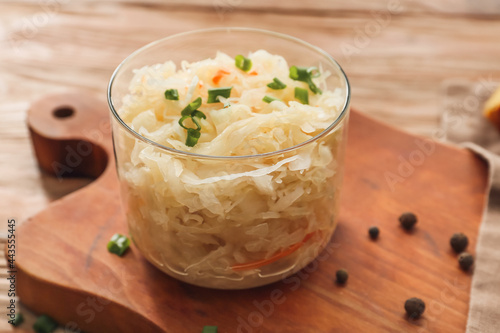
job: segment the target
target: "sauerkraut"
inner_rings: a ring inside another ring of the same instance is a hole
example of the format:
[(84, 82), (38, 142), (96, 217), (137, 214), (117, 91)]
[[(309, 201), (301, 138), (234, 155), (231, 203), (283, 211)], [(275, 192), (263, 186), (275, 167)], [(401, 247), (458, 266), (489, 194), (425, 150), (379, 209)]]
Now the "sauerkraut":
[[(246, 56), (252, 61), (252, 69), (247, 72), (235, 67), (235, 59), (219, 51), (213, 58), (192, 63), (182, 62), (179, 69), (170, 61), (137, 69), (118, 113), (130, 128), (144, 137), (171, 150), (140, 140), (122, 129), (115, 132), (115, 150), (132, 239), (150, 261), (172, 276), (194, 284), (218, 288), (246, 288), (274, 281), (303, 267), (325, 246), (335, 227), (338, 208), (338, 193), (341, 179), (344, 126), (339, 126), (318, 139), (305, 143), (321, 133), (339, 117), (345, 102), (345, 91), (340, 87), (326, 87), (326, 80), (331, 73), (318, 68), (319, 76), (313, 80), (323, 93), (314, 94), (309, 89), (309, 105), (301, 104), (294, 96), (294, 87), (308, 89), (308, 83), (289, 78), (289, 65), (283, 57), (259, 50)], [(186, 146), (186, 130), (179, 125), (180, 113), (192, 100), (202, 97), (203, 105), (198, 109), (206, 115), (206, 119), (200, 118), (201, 136), (193, 147)], [(206, 103), (209, 88), (232, 87), (230, 98), (219, 98), (220, 103)], [(277, 77), (288, 87), (278, 90), (270, 89), (267, 84)], [(180, 100), (167, 100), (164, 94), (166, 89), (177, 89)], [(262, 101), (265, 95), (278, 99), (268, 103)]]

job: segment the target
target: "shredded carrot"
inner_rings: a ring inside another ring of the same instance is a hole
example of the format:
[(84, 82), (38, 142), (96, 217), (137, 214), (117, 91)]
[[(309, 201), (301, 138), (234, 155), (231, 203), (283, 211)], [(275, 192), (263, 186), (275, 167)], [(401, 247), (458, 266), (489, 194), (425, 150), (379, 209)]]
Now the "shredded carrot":
[(204, 85), (203, 81), (201, 79), (198, 84), (198, 87), (201, 89)]
[(230, 72), (223, 69), (219, 69), (216, 74), (212, 79), (212, 80), (214, 84), (218, 84), (219, 82), (223, 76), (224, 75), (230, 74)]
[(232, 266), (231, 267), (233, 271), (242, 271), (251, 269), (255, 269), (272, 263), (291, 254), (297, 250), (309, 240), (316, 233), (313, 232), (306, 235), (303, 240), (297, 243), (292, 245), (286, 249), (281, 251), (277, 253), (273, 256), (269, 258), (241, 264), (237, 264)]
[(255, 71), (251, 71), (253, 72), (250, 72), (247, 74), (255, 76), (259, 74)]

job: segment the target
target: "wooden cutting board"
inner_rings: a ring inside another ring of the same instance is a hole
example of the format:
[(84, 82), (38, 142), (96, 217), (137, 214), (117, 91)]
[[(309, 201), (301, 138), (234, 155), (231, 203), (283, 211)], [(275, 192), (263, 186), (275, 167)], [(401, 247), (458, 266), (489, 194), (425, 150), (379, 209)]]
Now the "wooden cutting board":
[[(254, 289), (235, 291), (210, 290), (182, 283), (161, 273), (144, 259), (134, 246), (121, 258), (108, 252), (105, 245), (115, 232), (127, 233), (125, 218), (120, 206), (117, 180), (110, 136), (108, 108), (105, 103), (85, 94), (75, 93), (49, 96), (33, 104), (28, 115), (28, 122), (38, 160), (42, 169), (56, 176), (84, 175), (97, 178), (93, 183), (51, 204), (47, 209), (23, 223), (18, 230), (17, 276), (19, 297), (24, 304), (37, 312), (49, 314), (65, 327), (90, 332), (201, 332), (204, 325), (217, 325), (220, 332), (464, 332), (467, 318), (471, 274), (459, 270), (456, 258), (449, 245), (449, 236), (460, 230), (470, 237), (469, 250), (473, 252), (485, 200), (487, 168), (484, 162), (468, 151), (415, 137), (375, 121), (355, 111), (351, 113), (342, 204), (339, 226), (326, 250), (312, 263), (297, 274), (283, 281)], [(409, 320), (404, 313), (404, 301), (411, 297), (420, 297), (426, 302), (427, 308), (421, 320)], [(414, 232), (405, 232), (399, 225), (398, 216), (407, 210), (417, 213), (419, 221)], [(335, 270), (345, 267), (351, 274), (345, 287), (334, 283)], [(380, 226), (381, 234), (377, 241), (369, 240), (367, 230), (370, 225)]]

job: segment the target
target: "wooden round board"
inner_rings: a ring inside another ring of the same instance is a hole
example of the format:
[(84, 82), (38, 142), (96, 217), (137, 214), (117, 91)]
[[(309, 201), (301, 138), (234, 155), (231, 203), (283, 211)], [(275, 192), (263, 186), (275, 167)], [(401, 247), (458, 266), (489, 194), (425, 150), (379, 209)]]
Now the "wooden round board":
[[(38, 160), (42, 169), (58, 177), (83, 175), (97, 178), (93, 183), (53, 203), (44, 211), (26, 221), (19, 227), (17, 236), (21, 243), (16, 257), (18, 290), (21, 301), (34, 311), (52, 316), (64, 327), (89, 332), (201, 332), (204, 325), (219, 326), (219, 333), (234, 332), (464, 332), (467, 318), (471, 274), (459, 270), (456, 258), (449, 245), (449, 236), (460, 230), (470, 237), (469, 249), (473, 252), (486, 197), (487, 165), (471, 152), (407, 134), (377, 122), (355, 111), (351, 113), (346, 161), (346, 169), (339, 226), (326, 250), (302, 271), (280, 282), (250, 290), (229, 291), (205, 289), (182, 283), (163, 274), (144, 259), (134, 246), (121, 258), (108, 252), (105, 244), (115, 232), (127, 234), (125, 218), (121, 208), (112, 149), (108, 105), (92, 96), (77, 92), (47, 97), (33, 104), (28, 116), (28, 122)], [(409, 297), (421, 297), (428, 305), (423, 317), (417, 320), (406, 318), (403, 305)], [(413, 211), (419, 219), (414, 232), (405, 232), (399, 225), (398, 216), (405, 211)], [(335, 283), (335, 271), (345, 267), (350, 273), (348, 282), (342, 286)], [(371, 241), (366, 230), (372, 225), (378, 225), (382, 233), (377, 241)]]

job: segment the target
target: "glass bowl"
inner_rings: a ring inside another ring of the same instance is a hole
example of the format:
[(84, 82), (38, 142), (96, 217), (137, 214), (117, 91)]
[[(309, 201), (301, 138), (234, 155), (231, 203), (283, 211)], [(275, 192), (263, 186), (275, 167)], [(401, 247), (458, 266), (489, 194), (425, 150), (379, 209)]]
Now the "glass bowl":
[[(349, 110), (350, 93), (348, 80), (338, 63), (324, 51), (296, 38), (268, 31), (244, 28), (216, 28), (179, 34), (156, 41), (134, 52), (119, 65), (112, 76), (108, 89), (108, 100), (111, 111), (116, 165), (121, 186), (121, 196), (127, 219), (130, 236), (139, 250), (151, 263), (170, 276), (193, 285), (223, 289), (238, 289), (254, 287), (274, 282), (296, 272), (313, 260), (328, 243), (337, 225)], [(218, 50), (234, 58), (238, 54), (246, 55), (260, 49), (284, 57), (289, 65), (314, 66), (330, 73), (324, 83), (329, 88), (340, 88), (342, 103), (333, 121), (319, 134), (299, 144), (281, 150), (246, 156), (218, 156), (202, 155), (165, 146), (142, 135), (121, 117), (121, 111), (130, 93), (130, 84), (139, 68), (172, 61), (180, 68), (183, 61), (193, 62), (213, 57)]]

